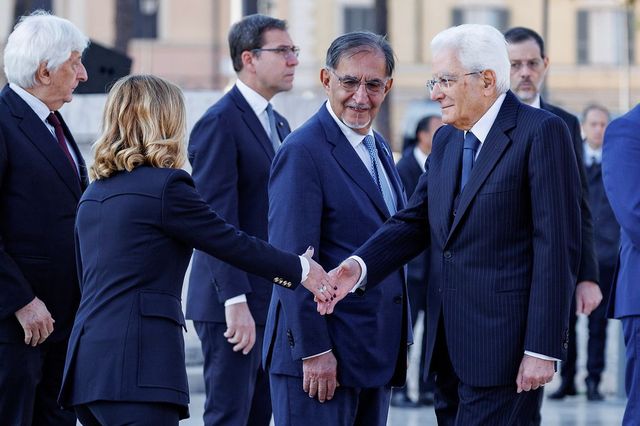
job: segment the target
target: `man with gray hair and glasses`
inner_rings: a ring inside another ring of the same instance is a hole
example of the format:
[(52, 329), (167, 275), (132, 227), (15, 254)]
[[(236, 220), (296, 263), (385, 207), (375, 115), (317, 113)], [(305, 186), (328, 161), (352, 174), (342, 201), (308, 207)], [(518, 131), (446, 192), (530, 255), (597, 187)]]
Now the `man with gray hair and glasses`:
[[(316, 259), (327, 270), (335, 267), (379, 228), (385, 221), (405, 204), (404, 193), (389, 147), (383, 137), (372, 129), (372, 124), (393, 82), (394, 54), (385, 37), (368, 32), (352, 32), (334, 39), (327, 52), (325, 68), (320, 71), (320, 79), (329, 100), (306, 123), (289, 135), (274, 159), (269, 186), (269, 237), (271, 243), (282, 248), (305, 247), (310, 244), (317, 248)], [(356, 425), (381, 426), (386, 424), (391, 386), (403, 385), (405, 381), (409, 332), (407, 296), (403, 269), (399, 264), (376, 290), (351, 294), (337, 306), (333, 314), (323, 317), (309, 310), (315, 307), (313, 299), (300, 292), (273, 292), (265, 333), (263, 361), (270, 374), (275, 425)]]
[(61, 410), (56, 402), (62, 375), (68, 339), (79, 301), (79, 286), (77, 277), (74, 244), (74, 226), (77, 202), (88, 183), (84, 160), (58, 109), (72, 100), (73, 92), (79, 83), (88, 79), (81, 57), (90, 40), (68, 20), (40, 11), (21, 18), (8, 39), (4, 53), (4, 70), (9, 83), (0, 94), (0, 366), (0, 423), (16, 425), (76, 425), (74, 412)]
[(522, 104), (509, 89), (509, 61), (505, 39), (497, 29), (486, 25), (463, 25), (442, 31), (431, 40), (433, 79), (428, 82), (432, 100), (441, 103), (443, 126), (436, 132), (427, 165), (407, 208), (396, 213), (380, 230), (333, 273), (350, 285), (365, 282), (364, 297), (385, 287), (385, 277), (430, 245), (430, 269), (427, 300), (427, 364), (435, 374), (436, 388), (434, 405), (439, 425), (528, 425), (537, 411), (537, 393), (553, 378), (555, 362), (566, 357), (569, 306), (578, 266), (580, 241), (579, 176), (566, 125), (557, 116)]

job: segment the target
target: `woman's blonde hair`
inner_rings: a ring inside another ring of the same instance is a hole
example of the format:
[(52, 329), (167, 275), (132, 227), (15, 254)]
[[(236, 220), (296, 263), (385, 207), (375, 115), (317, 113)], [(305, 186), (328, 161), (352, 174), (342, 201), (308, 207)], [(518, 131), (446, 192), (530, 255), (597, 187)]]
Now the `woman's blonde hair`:
[(109, 92), (103, 118), (103, 132), (94, 145), (95, 159), (89, 171), (92, 179), (107, 178), (117, 172), (125, 170), (130, 171), (141, 165), (162, 168), (181, 168), (185, 161), (186, 114), (182, 92), (177, 86), (159, 77), (148, 75), (130, 75), (122, 78), (116, 82)]

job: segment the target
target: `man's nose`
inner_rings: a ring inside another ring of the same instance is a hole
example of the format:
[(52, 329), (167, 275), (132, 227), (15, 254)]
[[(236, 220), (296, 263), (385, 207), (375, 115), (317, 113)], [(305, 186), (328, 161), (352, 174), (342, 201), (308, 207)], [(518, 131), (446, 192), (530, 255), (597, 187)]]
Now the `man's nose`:
[(88, 75), (85, 66), (81, 62), (80, 67), (77, 73), (77, 79), (83, 82), (87, 81), (88, 79)]
[(363, 83), (361, 83), (356, 90), (353, 95), (354, 100), (359, 103), (364, 103), (368, 102), (368, 94), (366, 90), (366, 85)]
[(443, 98), (445, 96), (444, 95), (440, 87), (440, 84), (435, 84), (431, 90), (430, 91), (430, 98), (432, 101), (436, 101)]

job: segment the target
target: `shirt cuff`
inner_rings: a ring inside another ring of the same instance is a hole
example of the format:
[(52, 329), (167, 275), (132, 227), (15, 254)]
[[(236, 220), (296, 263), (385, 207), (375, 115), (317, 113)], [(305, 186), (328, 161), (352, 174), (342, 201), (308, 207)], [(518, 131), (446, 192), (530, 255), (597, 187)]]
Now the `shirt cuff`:
[(224, 306), (226, 307), (235, 304), (242, 303), (246, 303), (247, 299), (245, 294), (241, 294), (239, 295), (228, 299), (224, 302)]
[(308, 259), (307, 259), (303, 256), (299, 256), (301, 266), (302, 270), (301, 279), (300, 283), (303, 283), (308, 277), (308, 276), (310, 269), (310, 265)]
[(525, 351), (524, 354), (527, 355), (544, 360), (550, 361), (554, 361), (558, 362), (562, 360), (555, 358), (551, 357), (541, 354), (529, 351)]
[(314, 358), (328, 353), (332, 352), (332, 349), (329, 349), (329, 350), (313, 355), (307, 357), (303, 357), (302, 360), (306, 360)]
[(355, 292), (358, 288), (362, 287), (366, 277), (367, 273), (367, 269), (366, 265), (362, 259), (358, 256), (351, 256), (347, 259), (351, 259), (356, 261), (359, 265), (361, 269), (361, 273), (360, 277), (350, 292), (351, 293)]

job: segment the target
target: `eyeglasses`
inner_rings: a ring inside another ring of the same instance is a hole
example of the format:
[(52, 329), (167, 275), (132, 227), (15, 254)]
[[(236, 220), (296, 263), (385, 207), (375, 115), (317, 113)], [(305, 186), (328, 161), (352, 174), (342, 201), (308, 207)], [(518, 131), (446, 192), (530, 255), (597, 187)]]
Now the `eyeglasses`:
[(352, 76), (340, 76), (333, 69), (327, 68), (330, 71), (337, 77), (339, 84), (346, 92), (356, 92), (362, 84), (363, 86), (364, 84), (366, 92), (370, 95), (378, 95), (383, 93), (389, 78), (381, 80), (381, 79), (364, 80), (364, 76), (360, 78)]
[[(441, 89), (449, 89), (457, 82), (459, 78), (455, 76), (450, 76), (448, 77), (442, 77), (434, 79), (429, 80), (425, 83), (427, 87), (430, 92), (432, 92), (437, 84)], [(483, 71), (477, 71), (464, 74), (461, 76), (463, 77), (476, 74), (482, 74)]]
[(282, 46), (275, 48), (258, 48), (250, 50), (254, 53), (266, 51), (269, 52), (274, 52), (282, 55), (285, 59), (289, 58), (293, 56), (297, 58), (300, 52), (300, 48), (296, 46)]

